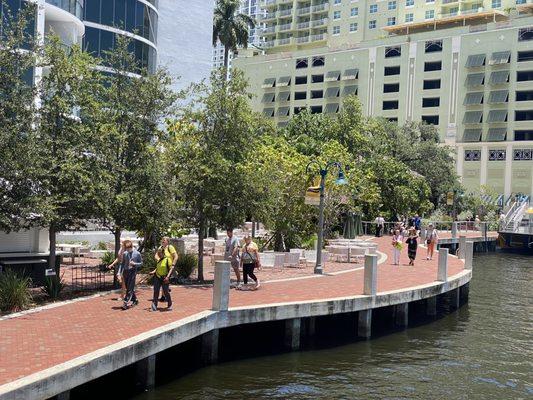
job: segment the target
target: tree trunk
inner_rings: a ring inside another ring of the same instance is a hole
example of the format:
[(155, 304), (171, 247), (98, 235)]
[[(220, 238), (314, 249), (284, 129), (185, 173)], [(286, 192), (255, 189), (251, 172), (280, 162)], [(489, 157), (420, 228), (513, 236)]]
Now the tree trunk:
[(229, 50), (228, 46), (224, 46), (224, 69), (226, 81), (228, 79), (229, 71), (228, 72), (229, 66)]
[[(115, 258), (118, 258), (118, 255), (120, 250), (121, 242), (120, 244), (121, 236), (121, 228), (117, 226), (113, 232), (114, 236), (114, 244), (115, 248), (114, 250)], [(114, 269), (113, 284), (113, 288), (118, 288), (118, 281), (116, 271), (117, 273), (118, 265), (116, 265)]]
[(205, 221), (201, 218), (200, 221), (198, 233), (198, 281), (202, 282), (204, 281), (203, 268), (203, 261), (204, 261), (203, 257), (204, 243)]
[(56, 232), (55, 227), (51, 226), (49, 228), (49, 267), (50, 269), (54, 269), (56, 271), (56, 275), (59, 276), (60, 270), (59, 272), (59, 268), (56, 268)]
[(255, 238), (256, 232), (256, 223), (253, 219), (252, 221), (252, 230), (251, 234), (252, 238)]

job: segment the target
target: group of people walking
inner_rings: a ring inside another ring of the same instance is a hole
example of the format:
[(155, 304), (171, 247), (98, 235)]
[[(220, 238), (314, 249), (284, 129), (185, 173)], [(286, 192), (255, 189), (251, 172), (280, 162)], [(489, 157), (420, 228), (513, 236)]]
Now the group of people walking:
[[(108, 266), (108, 270), (116, 267), (116, 275), (122, 290), (123, 310), (139, 304), (135, 293), (135, 289), (137, 273), (143, 262), (141, 253), (135, 249), (131, 240), (124, 240), (121, 245), (117, 258)], [(175, 248), (171, 245), (169, 237), (164, 237), (161, 242), (161, 246), (156, 251), (154, 257), (156, 261), (156, 268), (149, 273), (153, 278), (154, 292), (150, 311), (157, 311), (158, 302), (161, 301), (167, 302), (167, 310), (172, 311), (172, 301), (170, 291), (170, 280), (178, 260), (178, 254)], [(163, 291), (163, 296), (159, 298), (161, 288)]]
[[(258, 246), (252, 240), (251, 236), (247, 235), (244, 238), (244, 244), (241, 248), (240, 242), (234, 234), (232, 229), (228, 229), (225, 244), (225, 260), (230, 262), (237, 279), (237, 283), (235, 287), (237, 290), (248, 289), (248, 278), (252, 279), (256, 284), (250, 289), (256, 290), (260, 287), (260, 283), (254, 271), (261, 268)], [(245, 286), (242, 285), (240, 270), (243, 272), (243, 281)]]
[[(407, 246), (407, 253), (409, 260), (409, 265), (414, 266), (415, 259), (416, 259), (420, 235), (420, 230), (414, 225), (406, 229), (402, 223), (397, 223), (394, 229), (392, 237), (393, 257), (393, 265), (400, 265), (400, 257), (405, 243)], [(438, 243), (439, 237), (437, 230), (431, 222), (425, 232), (424, 243), (427, 249), (426, 260), (432, 260), (433, 258), (435, 248)]]

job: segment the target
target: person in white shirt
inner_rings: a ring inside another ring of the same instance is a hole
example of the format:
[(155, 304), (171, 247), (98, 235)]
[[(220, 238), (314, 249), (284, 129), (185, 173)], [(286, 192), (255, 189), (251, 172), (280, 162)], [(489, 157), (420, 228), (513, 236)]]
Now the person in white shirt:
[(384, 225), (385, 221), (383, 217), (380, 215), (375, 219), (376, 229), (376, 237), (381, 237), (384, 229)]

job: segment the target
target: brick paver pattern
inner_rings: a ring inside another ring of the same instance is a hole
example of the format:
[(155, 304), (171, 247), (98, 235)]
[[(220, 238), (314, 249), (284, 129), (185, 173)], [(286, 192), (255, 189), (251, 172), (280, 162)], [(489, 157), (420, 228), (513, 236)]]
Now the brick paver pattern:
[[(126, 311), (121, 310), (116, 294), (110, 294), (0, 321), (0, 385), (48, 368), (164, 325), (209, 309), (212, 301), (212, 287), (200, 287), (174, 286), (171, 292), (175, 309), (170, 312), (148, 312), (153, 291), (149, 288), (138, 289), (139, 305)], [(324, 270), (326, 275), (314, 278), (265, 283), (258, 291), (230, 291), (230, 307), (259, 305), (273, 303), (316, 300), (359, 295), (363, 293), (363, 275), (362, 264), (347, 264), (342, 268), (333, 263), (327, 263)], [(431, 262), (426, 260), (426, 250), (419, 247), (417, 259), (414, 267), (408, 266), (406, 245), (403, 251), (400, 266), (391, 265), (392, 249), (390, 236), (374, 239), (378, 244), (378, 250), (388, 255), (388, 259), (378, 266), (378, 292), (406, 288), (436, 281), (438, 253)], [(449, 257), (448, 272), (450, 276), (457, 274), (464, 268), (463, 262), (454, 257)], [(327, 275), (331, 271), (338, 271), (347, 268), (359, 268), (358, 270), (335, 275)], [(295, 271), (296, 276), (301, 276), (301, 271)], [(259, 278), (266, 278), (258, 271)], [(291, 274), (284, 272), (284, 278)], [(310, 274), (313, 269), (306, 269)]]

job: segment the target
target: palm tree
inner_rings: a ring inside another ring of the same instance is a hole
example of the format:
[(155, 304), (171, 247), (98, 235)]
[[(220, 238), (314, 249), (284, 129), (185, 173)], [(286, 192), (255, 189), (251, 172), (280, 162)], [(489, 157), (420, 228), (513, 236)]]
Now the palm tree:
[(213, 25), (213, 46), (216, 47), (218, 40), (224, 47), (224, 66), (227, 70), (229, 61), (229, 50), (235, 52), (238, 47), (248, 48), (249, 29), (255, 27), (255, 21), (250, 16), (243, 14), (237, 12), (240, 4), (240, 0), (217, 0), (214, 12)]

